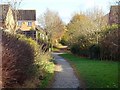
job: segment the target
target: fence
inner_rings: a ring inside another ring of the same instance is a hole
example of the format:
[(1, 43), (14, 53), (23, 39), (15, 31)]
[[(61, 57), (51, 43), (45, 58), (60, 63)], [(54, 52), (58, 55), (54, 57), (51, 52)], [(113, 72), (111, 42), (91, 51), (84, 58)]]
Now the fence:
[(24, 34), (26, 37), (30, 37), (34, 39), (35, 40), (37, 40), (37, 31), (36, 31), (30, 30), (32, 31), (21, 31), (16, 33), (20, 34)]

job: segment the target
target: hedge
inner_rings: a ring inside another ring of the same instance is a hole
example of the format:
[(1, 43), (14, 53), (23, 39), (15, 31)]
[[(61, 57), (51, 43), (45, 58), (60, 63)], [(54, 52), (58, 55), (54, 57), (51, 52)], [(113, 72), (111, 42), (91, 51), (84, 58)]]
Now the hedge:
[[(26, 38), (25, 36), (21, 35), (12, 35), (5, 32), (2, 32), (2, 66), (2, 86), (5, 87), (37, 87), (40, 83), (40, 79), (45, 77), (46, 75), (46, 73), (53, 73), (54, 69), (49, 67), (54, 67), (54, 64), (51, 62), (49, 61), (52, 59), (49, 52), (43, 52), (43, 50), (41, 50), (41, 46), (38, 45), (37, 42), (36, 42), (30, 38)], [(31, 84), (33, 85), (30, 85)]]

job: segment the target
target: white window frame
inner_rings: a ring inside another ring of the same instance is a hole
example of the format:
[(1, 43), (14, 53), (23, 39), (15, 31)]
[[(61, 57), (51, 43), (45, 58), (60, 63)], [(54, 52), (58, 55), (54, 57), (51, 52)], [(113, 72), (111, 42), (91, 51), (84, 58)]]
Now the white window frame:
[(32, 21), (29, 21), (28, 23), (28, 27), (29, 25), (31, 28), (32, 24)]
[(18, 21), (18, 26), (22, 26), (22, 21)]

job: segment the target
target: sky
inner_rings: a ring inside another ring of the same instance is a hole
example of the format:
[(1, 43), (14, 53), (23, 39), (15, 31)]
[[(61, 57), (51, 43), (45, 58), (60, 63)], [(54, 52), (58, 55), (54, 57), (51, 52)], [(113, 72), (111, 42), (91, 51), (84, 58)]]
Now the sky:
[[(95, 7), (98, 7), (104, 11), (106, 15), (109, 11), (110, 5), (114, 4), (116, 0), (22, 0), (22, 2), (20, 6), (21, 9), (34, 9), (36, 10), (36, 14), (37, 18), (46, 11), (47, 8), (53, 11), (54, 11), (58, 12), (60, 16), (65, 23), (68, 23), (70, 20), (73, 14), (77, 12), (84, 11), (84, 12), (89, 9), (91, 9)], [(7, 0), (1, 0), (3, 2)]]

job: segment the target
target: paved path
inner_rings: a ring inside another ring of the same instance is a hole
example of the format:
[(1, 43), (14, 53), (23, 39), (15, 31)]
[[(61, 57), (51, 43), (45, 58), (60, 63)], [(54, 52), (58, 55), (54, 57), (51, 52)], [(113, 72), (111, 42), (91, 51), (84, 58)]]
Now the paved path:
[(52, 88), (78, 88), (79, 86), (79, 81), (77, 77), (75, 75), (73, 69), (70, 65), (66, 60), (59, 56), (57, 55), (61, 53), (53, 53), (53, 55), (55, 59), (55, 60), (57, 63), (55, 70), (56, 71), (55, 80), (53, 84)]

